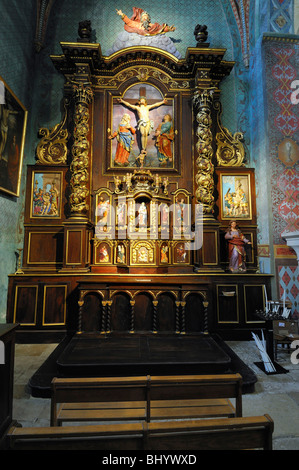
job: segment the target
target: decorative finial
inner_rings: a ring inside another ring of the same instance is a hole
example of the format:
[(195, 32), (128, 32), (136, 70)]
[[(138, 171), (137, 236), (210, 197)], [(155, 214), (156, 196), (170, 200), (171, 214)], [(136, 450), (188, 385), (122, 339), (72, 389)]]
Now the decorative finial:
[(197, 47), (206, 47), (210, 45), (206, 43), (208, 36), (207, 26), (205, 25), (199, 25), (199, 24), (195, 27), (194, 34), (194, 35), (197, 41)]

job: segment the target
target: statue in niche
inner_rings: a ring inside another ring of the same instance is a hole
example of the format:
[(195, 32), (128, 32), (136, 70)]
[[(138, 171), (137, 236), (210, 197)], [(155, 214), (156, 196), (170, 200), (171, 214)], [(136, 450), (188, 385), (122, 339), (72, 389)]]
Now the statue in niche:
[(143, 228), (147, 226), (147, 210), (146, 206), (144, 202), (142, 202), (139, 209), (138, 214), (138, 220), (140, 229), (142, 226)]
[(181, 243), (177, 245), (176, 250), (176, 262), (179, 263), (185, 263), (186, 261), (187, 253), (185, 249), (184, 243)]
[(239, 272), (246, 272), (246, 267), (245, 262), (246, 254), (244, 246), (247, 244), (251, 245), (251, 243), (242, 233), (237, 224), (236, 220), (231, 220), (225, 234), (225, 238), (228, 242), (229, 258), (229, 270), (234, 273)]
[(172, 123), (172, 118), (170, 114), (166, 114), (163, 118), (162, 122), (155, 131), (157, 152), (158, 152), (158, 158), (161, 166), (167, 166), (170, 161), (171, 163), (173, 158), (172, 151), (172, 142), (174, 139), (174, 131)]
[(176, 205), (176, 212), (177, 218), (176, 216), (177, 225), (180, 226), (184, 224), (185, 203), (184, 198), (183, 197), (179, 201), (177, 198)]
[(97, 208), (96, 214), (98, 217), (98, 222), (97, 224), (99, 231), (107, 231), (108, 217), (109, 219), (110, 209), (110, 201), (107, 199), (106, 201), (102, 196), (99, 198), (99, 202)]
[(169, 226), (169, 208), (167, 204), (165, 203), (161, 205), (161, 223), (162, 229), (166, 227), (167, 229)]
[(109, 255), (108, 250), (106, 245), (102, 245), (99, 249), (99, 260), (102, 264), (103, 263), (109, 262)]
[(134, 141), (134, 134), (136, 133), (135, 129), (131, 125), (131, 119), (129, 114), (124, 114), (119, 125), (118, 130), (111, 135), (107, 138), (112, 139), (116, 137), (118, 142), (114, 162), (115, 165), (126, 166), (129, 164), (128, 160)]
[(118, 226), (124, 226), (126, 223), (126, 206), (125, 202), (121, 202), (117, 207), (117, 220)]
[(164, 100), (150, 105), (148, 105), (145, 97), (140, 97), (137, 105), (132, 104), (120, 98), (119, 101), (121, 103), (133, 110), (137, 112), (138, 120), (137, 127), (140, 133), (141, 137), (141, 150), (146, 151), (149, 133), (153, 130), (154, 126), (153, 121), (149, 117), (149, 111), (154, 108), (162, 105), (167, 103), (167, 101), (164, 97)]
[(152, 36), (169, 32), (175, 31), (174, 25), (168, 26), (165, 22), (161, 25), (158, 23), (151, 23), (151, 18), (147, 12), (140, 8), (133, 7), (133, 15), (131, 19), (120, 10), (116, 10), (117, 14), (121, 17), (125, 24), (124, 27), (125, 30), (130, 33), (136, 33), (145, 36)]
[(123, 244), (118, 244), (117, 249), (117, 263), (122, 264), (124, 264), (126, 262), (125, 257), (125, 248)]
[(165, 244), (163, 244), (161, 248), (161, 253), (160, 251), (161, 257), (161, 263), (168, 263), (169, 261), (168, 252), (169, 250), (167, 245)]

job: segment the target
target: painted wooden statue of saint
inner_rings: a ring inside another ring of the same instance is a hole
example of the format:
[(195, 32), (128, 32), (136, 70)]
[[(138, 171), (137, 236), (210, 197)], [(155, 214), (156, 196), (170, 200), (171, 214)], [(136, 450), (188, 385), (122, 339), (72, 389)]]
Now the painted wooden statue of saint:
[(136, 133), (135, 129), (131, 126), (130, 117), (128, 114), (124, 114), (118, 127), (118, 130), (107, 138), (112, 139), (116, 137), (118, 142), (114, 162), (115, 165), (125, 166), (129, 164), (128, 160), (134, 141), (134, 134)]
[(245, 261), (246, 254), (244, 246), (247, 244), (251, 245), (251, 243), (241, 232), (235, 220), (231, 220), (225, 235), (225, 239), (228, 241), (229, 261), (229, 270), (234, 273), (239, 272), (246, 272), (246, 268)]
[(163, 120), (156, 130), (155, 134), (156, 136), (156, 145), (158, 153), (158, 158), (161, 166), (165, 166), (172, 161), (173, 157), (172, 152), (172, 142), (174, 139), (174, 131), (170, 114), (166, 114), (163, 118)]

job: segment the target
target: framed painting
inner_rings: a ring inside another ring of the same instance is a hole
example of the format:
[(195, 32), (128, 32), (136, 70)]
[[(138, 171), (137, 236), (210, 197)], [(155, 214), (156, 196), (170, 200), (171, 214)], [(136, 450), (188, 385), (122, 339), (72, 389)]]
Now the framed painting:
[(221, 219), (226, 220), (234, 219), (243, 220), (252, 220), (252, 205), (251, 182), (251, 173), (249, 172), (234, 172), (230, 173), (226, 172), (220, 174), (220, 213)]
[(63, 173), (60, 171), (55, 172), (51, 171), (32, 171), (32, 178), (31, 200), (30, 211), (30, 217), (35, 218), (52, 218), (56, 219), (61, 217), (62, 197), (62, 181)]
[(110, 126), (108, 130), (108, 153), (110, 160), (108, 167), (112, 169), (135, 168), (167, 169), (172, 170), (177, 167), (175, 152), (175, 143), (176, 135), (174, 122), (175, 112), (173, 98), (164, 98), (161, 92), (154, 85), (143, 83), (138, 83), (127, 89), (122, 98), (112, 97), (112, 106), (110, 120)]
[(22, 168), (24, 150), (24, 146), (28, 112), (19, 100), (0, 76), (0, 190), (8, 194), (19, 197)]

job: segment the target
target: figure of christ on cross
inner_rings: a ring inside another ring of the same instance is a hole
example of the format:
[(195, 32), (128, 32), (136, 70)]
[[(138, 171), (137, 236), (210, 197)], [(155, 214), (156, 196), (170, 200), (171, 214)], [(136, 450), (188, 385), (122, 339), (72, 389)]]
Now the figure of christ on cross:
[(163, 101), (148, 104), (145, 94), (145, 89), (140, 89), (140, 97), (137, 105), (132, 103), (131, 101), (124, 101), (121, 97), (118, 101), (133, 110), (137, 112), (138, 120), (137, 127), (140, 133), (141, 139), (141, 150), (146, 150), (148, 140), (148, 136), (153, 129), (154, 128), (154, 124), (152, 120), (150, 120), (149, 111), (154, 108), (168, 103), (165, 97)]

